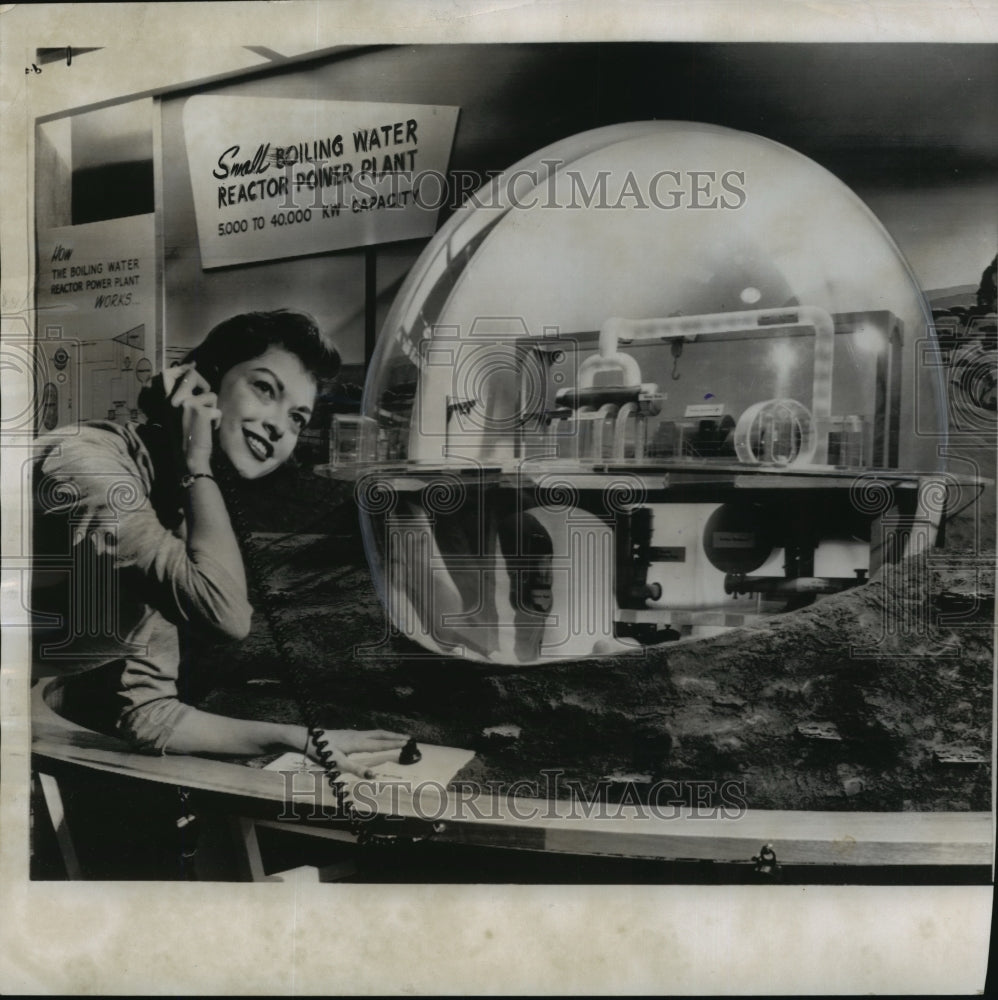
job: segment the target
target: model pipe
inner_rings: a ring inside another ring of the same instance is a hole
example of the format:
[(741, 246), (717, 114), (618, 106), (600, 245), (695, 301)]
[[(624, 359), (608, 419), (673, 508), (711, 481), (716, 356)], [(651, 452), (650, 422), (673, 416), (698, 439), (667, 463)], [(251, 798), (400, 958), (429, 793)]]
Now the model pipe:
[(641, 412), (655, 415), (660, 411), (662, 396), (653, 382), (629, 386), (615, 385), (576, 387), (571, 387), (559, 390), (556, 395), (555, 400), (557, 406), (578, 409), (582, 407), (591, 407), (598, 408), (609, 403), (619, 407), (633, 402)]
[(663, 589), (660, 583), (653, 581), (654, 582), (631, 585), (625, 590), (632, 600), (640, 604), (647, 600), (658, 601), (662, 599), (663, 593)]
[[(782, 309), (749, 310), (688, 317), (681, 316), (639, 319), (608, 317), (601, 327), (598, 340), (599, 354), (586, 359), (580, 368), (580, 384), (592, 385), (592, 375), (599, 371), (621, 369), (632, 376), (623, 380), (633, 385), (640, 381), (640, 372), (632, 358), (619, 352), (620, 343), (683, 340), (689, 342), (724, 334), (770, 327), (812, 327), (815, 338), (811, 409), (816, 431), (813, 451), (801, 451), (792, 464), (825, 464), (827, 460), (827, 430), (831, 416), (831, 393), (834, 350), (834, 322), (827, 310), (811, 306), (795, 306)], [(750, 448), (742, 449), (754, 464)], [(583, 372), (588, 376), (588, 382), (582, 379)]]
[(789, 579), (781, 577), (746, 577), (740, 574), (726, 574), (724, 583), (725, 593), (735, 595), (752, 593), (777, 595), (786, 594), (794, 595), (805, 594), (830, 594), (840, 592), (862, 582), (859, 577), (845, 578), (810, 577), (798, 577)]

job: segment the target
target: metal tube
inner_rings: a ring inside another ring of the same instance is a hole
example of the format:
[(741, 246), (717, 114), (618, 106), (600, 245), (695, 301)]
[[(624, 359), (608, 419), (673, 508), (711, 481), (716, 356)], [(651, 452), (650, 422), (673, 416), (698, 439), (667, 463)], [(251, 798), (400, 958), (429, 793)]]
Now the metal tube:
[(789, 579), (781, 577), (745, 577), (738, 574), (727, 574), (725, 578), (725, 592), (729, 594), (755, 593), (764, 594), (827, 594), (836, 593), (854, 586), (861, 581), (857, 577), (837, 578), (811, 577), (798, 577)]

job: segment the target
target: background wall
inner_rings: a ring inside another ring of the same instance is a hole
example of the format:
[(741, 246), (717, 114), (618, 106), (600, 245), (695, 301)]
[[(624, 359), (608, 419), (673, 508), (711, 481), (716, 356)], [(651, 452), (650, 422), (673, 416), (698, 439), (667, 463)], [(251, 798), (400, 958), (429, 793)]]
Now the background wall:
[[(559, 138), (613, 122), (658, 118), (697, 120), (761, 134), (799, 150), (829, 169), (865, 199), (897, 241), (925, 290), (975, 286), (998, 241), (998, 185), (995, 180), (998, 154), (992, 95), (998, 91), (998, 70), (988, 46), (861, 45), (675, 44), (621, 44), (370, 47), (208, 90), (225, 95), (458, 105), (461, 109), (451, 162), (451, 201), (440, 211), (441, 222), (460, 200), (461, 174), (485, 177)], [(352, 250), (212, 272), (201, 271), (181, 118), (185, 95), (163, 100), (162, 115), (166, 346), (185, 347), (235, 308), (270, 308), (291, 303), (311, 311), (336, 339), (347, 363), (364, 362), (364, 250)], [(423, 246), (422, 240), (377, 249), (378, 329), (402, 279)]]
[[(245, 78), (196, 91), (224, 95), (452, 105), (461, 108), (449, 169), (449, 199), (438, 214), (440, 222), (491, 174), (566, 136), (615, 122), (656, 119), (703, 121), (759, 134), (797, 149), (834, 173), (866, 201), (895, 238), (929, 296), (971, 295), (998, 242), (998, 131), (992, 94), (998, 92), (998, 68), (990, 46), (960, 45), (635, 44), (362, 46), (311, 61), (249, 70)], [(213, 271), (202, 270), (181, 115), (190, 91), (163, 95), (157, 165), (163, 277), (160, 331), (169, 357), (181, 353), (221, 319), (237, 310), (294, 306), (311, 312), (336, 340), (353, 382), (362, 381), (365, 356), (365, 250), (355, 249)], [(74, 116), (69, 130), (58, 118), (38, 128), (38, 226), (65, 225), (74, 214), (84, 172), (94, 179), (88, 190), (126, 191), (115, 171), (150, 161), (151, 125), (135, 126), (135, 109), (122, 105)], [(379, 331), (394, 296), (425, 243), (424, 239), (375, 247), (374, 325)], [(108, 218), (148, 208), (142, 198), (138, 209), (116, 204)]]
[[(236, 96), (455, 105), (461, 109), (450, 165), (452, 178), (460, 172), (479, 175), (478, 188), (490, 171), (497, 171), (556, 138), (592, 127), (593, 99), (579, 99), (577, 87), (594, 52), (591, 47), (505, 45), (484, 46), (372, 47), (291, 70), (212, 89), (209, 93)], [(347, 364), (364, 362), (364, 249), (346, 251), (212, 272), (201, 270), (192, 192), (182, 129), (183, 96), (163, 101), (162, 120), (164, 174), (163, 186), (167, 348), (177, 348), (194, 343), (216, 322), (238, 308), (272, 308), (289, 305), (309, 310), (336, 341)], [(418, 240), (377, 247), (377, 326), (378, 330), (402, 280), (426, 242)], [(453, 210), (450, 203), (441, 209), (440, 222)]]

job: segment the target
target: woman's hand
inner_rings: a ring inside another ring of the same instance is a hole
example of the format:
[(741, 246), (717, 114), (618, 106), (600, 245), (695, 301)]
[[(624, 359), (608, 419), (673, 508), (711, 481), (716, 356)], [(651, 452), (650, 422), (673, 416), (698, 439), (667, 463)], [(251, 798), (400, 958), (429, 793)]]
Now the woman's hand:
[[(398, 759), (398, 753), (408, 740), (408, 736), (383, 730), (358, 731), (354, 730), (325, 730), (324, 740), (328, 743), (326, 749), (332, 752), (332, 760), (337, 769), (367, 778), (374, 777), (369, 766), (376, 764)], [(351, 760), (349, 756), (355, 753), (370, 753), (378, 756), (368, 758), (362, 763)], [(318, 751), (309, 737), (307, 751), (310, 758), (319, 762)]]
[(197, 372), (194, 363), (171, 367), (162, 373), (163, 385), (167, 403), (175, 416), (170, 422), (175, 446), (184, 466), (189, 473), (211, 473), (210, 461), (213, 443), (212, 434), (221, 419), (221, 412), (217, 407), (217, 397), (206, 380)]

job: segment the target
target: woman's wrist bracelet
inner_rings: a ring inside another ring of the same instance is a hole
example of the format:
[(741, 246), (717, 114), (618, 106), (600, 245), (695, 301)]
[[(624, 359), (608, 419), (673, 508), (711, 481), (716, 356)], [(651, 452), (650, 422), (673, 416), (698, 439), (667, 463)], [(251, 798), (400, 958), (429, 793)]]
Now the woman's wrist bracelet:
[(216, 482), (214, 476), (208, 473), (202, 473), (188, 473), (181, 477), (180, 482), (180, 486), (185, 489), (190, 488), (194, 484), (196, 480), (203, 478)]

